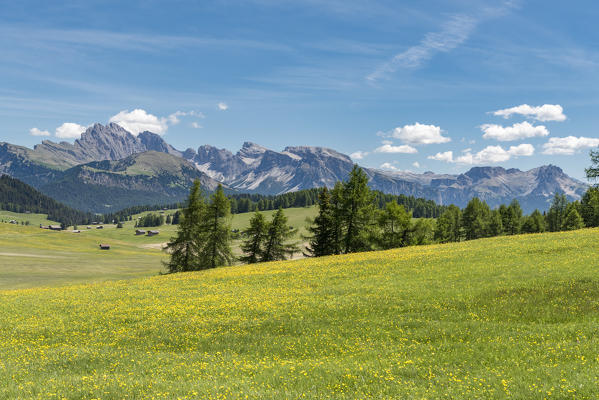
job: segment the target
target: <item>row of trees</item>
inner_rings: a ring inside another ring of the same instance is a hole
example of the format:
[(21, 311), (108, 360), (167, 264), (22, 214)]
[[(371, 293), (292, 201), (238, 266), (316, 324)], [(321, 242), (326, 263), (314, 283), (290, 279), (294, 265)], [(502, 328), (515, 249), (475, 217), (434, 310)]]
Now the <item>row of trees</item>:
[[(356, 165), (351, 172), (347, 181), (337, 183), (331, 191), (326, 188), (319, 191), (317, 201), (319, 212), (308, 228), (306, 256), (321, 256), (379, 249), (385, 249), (436, 242), (445, 243), (502, 235), (579, 229), (585, 226), (592, 227), (599, 226), (599, 189), (592, 187), (586, 192), (581, 201), (569, 202), (564, 194), (556, 194), (549, 209), (545, 214), (537, 210), (525, 216), (517, 200), (492, 210), (486, 202), (474, 197), (463, 210), (453, 205), (443, 208), (435, 223), (429, 219), (413, 220), (413, 214), (401, 204), (397, 195), (380, 207), (382, 196), (370, 190), (366, 174)], [(220, 186), (207, 203), (200, 193), (199, 182), (195, 182), (182, 215), (180, 226), (177, 236), (167, 245), (172, 258), (167, 265), (170, 272), (204, 269), (232, 263), (230, 217), (231, 204)], [(288, 225), (281, 207), (268, 222), (259, 211), (254, 214), (247, 229), (241, 232), (244, 238), (241, 248), (244, 254), (239, 260), (248, 263), (286, 259), (298, 250), (297, 245), (288, 241), (296, 233)], [(599, 178), (599, 168), (587, 168), (587, 177)], [(592, 155), (595, 167), (599, 164), (599, 152)], [(431, 213), (439, 211), (433, 207)]]
[(321, 256), (379, 249), (386, 249), (428, 243), (432, 240), (433, 230), (432, 221), (424, 219), (413, 222), (413, 215), (395, 199), (386, 203), (383, 209), (379, 209), (376, 205), (376, 194), (368, 188), (368, 176), (356, 165), (351, 172), (346, 182), (338, 182), (332, 190), (322, 189), (318, 199), (319, 211), (313, 222), (308, 228), (310, 235), (306, 254), (312, 256)]
[[(155, 227), (160, 226), (164, 224), (166, 220), (164, 215), (157, 214), (153, 213), (148, 213), (137, 220), (134, 227)], [(169, 224), (171, 219), (169, 214)]]
[[(169, 272), (175, 272), (199, 270), (230, 264), (235, 260), (231, 248), (231, 204), (220, 185), (214, 193), (207, 200), (201, 193), (199, 181), (195, 181), (179, 221), (179, 228), (176, 235), (167, 245), (167, 249), (171, 254), (170, 260), (166, 265)], [(251, 218), (249, 227), (241, 233), (245, 238), (242, 247), (244, 254), (239, 260), (246, 263), (280, 260), (290, 257), (299, 250), (296, 245), (287, 241), (296, 233), (289, 225), (282, 209), (273, 214), (272, 221), (266, 221), (264, 217), (260, 212), (256, 212)]]

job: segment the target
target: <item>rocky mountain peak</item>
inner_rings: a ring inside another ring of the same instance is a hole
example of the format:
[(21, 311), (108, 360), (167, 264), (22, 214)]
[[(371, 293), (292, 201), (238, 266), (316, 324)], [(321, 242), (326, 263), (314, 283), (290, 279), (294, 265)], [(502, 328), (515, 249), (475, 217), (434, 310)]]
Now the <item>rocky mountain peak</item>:
[(258, 157), (265, 153), (269, 149), (254, 143), (245, 141), (242, 147), (237, 154), (238, 156), (245, 157), (249, 157), (253, 158)]

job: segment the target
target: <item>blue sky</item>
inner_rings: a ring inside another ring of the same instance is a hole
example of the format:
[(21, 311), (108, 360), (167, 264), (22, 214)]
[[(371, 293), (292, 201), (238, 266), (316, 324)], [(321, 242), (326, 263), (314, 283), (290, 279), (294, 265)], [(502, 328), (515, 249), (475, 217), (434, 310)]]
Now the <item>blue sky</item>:
[(30, 146), (45, 140), (73, 140), (88, 124), (115, 121), (133, 130), (152, 128), (178, 149), (209, 144), (235, 151), (247, 140), (278, 150), (288, 145), (327, 146), (352, 155), (361, 165), (391, 169), (456, 173), (477, 165), (496, 165), (526, 169), (549, 163), (557, 164), (574, 177), (583, 178), (590, 148), (599, 146), (599, 56), (598, 3), (588, 0), (574, 2), (530, 0), (492, 1), (475, 0), (435, 1), (218, 0), (210, 2), (182, 1), (142, 1), (2, 2), (0, 6), (0, 140)]

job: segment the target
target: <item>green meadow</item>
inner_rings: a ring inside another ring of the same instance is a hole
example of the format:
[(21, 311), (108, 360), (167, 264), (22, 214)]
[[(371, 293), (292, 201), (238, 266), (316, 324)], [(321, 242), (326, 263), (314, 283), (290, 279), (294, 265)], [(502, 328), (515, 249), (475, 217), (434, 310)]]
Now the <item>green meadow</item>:
[[(68, 286), (0, 291), (0, 398), (142, 399), (597, 399), (599, 395), (599, 228), (578, 231), (499, 237), (459, 243), (413, 247), (385, 251), (220, 268), (206, 271)], [(138, 238), (118, 239), (121, 231), (90, 232), (86, 235), (38, 231), (28, 227), (2, 227), (2, 246), (26, 240), (45, 243), (35, 253), (66, 256), (48, 261), (47, 268), (78, 270), (69, 260), (68, 248), (85, 259), (102, 235), (111, 235), (115, 248), (79, 267), (88, 274), (116, 271), (126, 263), (121, 275), (153, 275), (160, 260), (161, 252), (132, 245)], [(118, 272), (111, 272), (110, 279), (119, 279)], [(15, 235), (7, 241), (8, 228)], [(24, 258), (13, 258), (16, 266)]]
[[(153, 228), (139, 228), (146, 230), (160, 230), (160, 235), (151, 237), (135, 235), (134, 221), (126, 221), (122, 229), (117, 229), (114, 224), (102, 225), (103, 229), (99, 229), (94, 225), (81, 225), (77, 227), (80, 233), (73, 233), (73, 227), (61, 232), (40, 229), (39, 224), (47, 225), (54, 222), (46, 220), (43, 214), (19, 214), (1, 211), (0, 220), (30, 220), (31, 226), (25, 226), (0, 223), (0, 289), (9, 289), (45, 286), (56, 286), (75, 283), (87, 283), (100, 281), (125, 279), (158, 275), (163, 269), (162, 263), (168, 256), (161, 250), (164, 243), (175, 234), (177, 226), (165, 225)], [(286, 209), (285, 213), (288, 217), (290, 225), (299, 229), (295, 239), (299, 243), (303, 242), (300, 235), (305, 234), (305, 218), (314, 216), (317, 211), (316, 207)], [(241, 230), (247, 227), (252, 213), (234, 215), (231, 222), (232, 228)], [(107, 251), (98, 249), (100, 243), (110, 244), (111, 249)], [(234, 244), (234, 251), (239, 254), (239, 239)], [(270, 219), (274, 211), (264, 211), (266, 218)], [(165, 214), (172, 214), (175, 210), (167, 210)]]

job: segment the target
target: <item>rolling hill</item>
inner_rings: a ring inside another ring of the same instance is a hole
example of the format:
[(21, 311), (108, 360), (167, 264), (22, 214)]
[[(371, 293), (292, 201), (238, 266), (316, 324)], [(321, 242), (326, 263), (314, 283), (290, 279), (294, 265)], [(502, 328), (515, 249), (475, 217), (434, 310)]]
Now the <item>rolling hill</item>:
[[(493, 238), (453, 244), (415, 247), (387, 251), (214, 269), (208, 271), (68, 287), (0, 291), (0, 382), (0, 398), (44, 398), (56, 394), (68, 398), (247, 398), (273, 399), (440, 398), (596, 398), (598, 368), (596, 327), (599, 320), (599, 272), (593, 267), (599, 247), (598, 229)], [(121, 249), (113, 254), (96, 251), (117, 269), (119, 258), (130, 259), (135, 253)]]
[(105, 213), (122, 209), (130, 206), (144, 204), (171, 204), (185, 199), (194, 180), (199, 179), (204, 189), (209, 192), (217, 188), (218, 183), (194, 167), (191, 163), (177, 156), (153, 151), (134, 154), (118, 161), (98, 161), (76, 166), (64, 171), (60, 178), (42, 186), (40, 190), (52, 197), (78, 209), (99, 213)]

